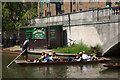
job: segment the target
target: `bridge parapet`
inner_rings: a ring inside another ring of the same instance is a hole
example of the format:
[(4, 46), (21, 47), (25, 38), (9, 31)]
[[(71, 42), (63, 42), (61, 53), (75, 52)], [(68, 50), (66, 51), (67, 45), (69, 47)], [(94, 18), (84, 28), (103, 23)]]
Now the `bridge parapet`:
[[(119, 25), (120, 19), (119, 15), (120, 11), (119, 12), (120, 7), (112, 7), (110, 8), (103, 8), (91, 10), (83, 11), (74, 13), (66, 14), (55, 16), (45, 17), (41, 18), (37, 18), (30, 21), (34, 24), (30, 24), (33, 26), (48, 26), (59, 25), (63, 25), (63, 30), (66, 30), (67, 32), (67, 41), (69, 44), (69, 39), (77, 40), (75, 41), (78, 42), (82, 40), (85, 44), (95, 46), (96, 44), (100, 44), (102, 46), (103, 50), (103, 54), (105, 53), (112, 47), (118, 43), (119, 43), (120, 39), (118, 38), (120, 38), (119, 33), (120, 35), (120, 30)], [(72, 33), (69, 33), (70, 32)]]
[(113, 22), (118, 21), (118, 13), (120, 13), (119, 10), (120, 7), (112, 7), (110, 8), (100, 8), (91, 10), (83, 11), (74, 13), (70, 13), (69, 15), (71, 16), (68, 16), (68, 14), (64, 14), (62, 15), (54, 16), (39, 18), (35, 19), (34, 18), (35, 22), (32, 22), (34, 20), (31, 20), (31, 24), (32, 23), (36, 23), (37, 24), (32, 24), (30, 25), (35, 25), (39, 24), (39, 26), (44, 26), (57, 25), (61, 25), (68, 26), (69, 24), (69, 20), (70, 22), (71, 27), (73, 25), (81, 25), (85, 24), (83, 25), (87, 24), (85, 25), (90, 24), (100, 23), (109, 22)]

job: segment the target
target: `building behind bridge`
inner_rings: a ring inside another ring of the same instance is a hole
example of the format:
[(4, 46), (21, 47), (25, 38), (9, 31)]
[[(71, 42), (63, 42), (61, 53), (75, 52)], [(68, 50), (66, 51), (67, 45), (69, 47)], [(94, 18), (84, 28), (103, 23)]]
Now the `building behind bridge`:
[(72, 2), (68, 2), (56, 3), (48, 3), (46, 4), (40, 3), (40, 8), (43, 8), (42, 12), (40, 13), (40, 17), (51, 16), (57, 15), (70, 13), (82, 11), (91, 9), (100, 8), (105, 8), (107, 4), (108, 5), (111, 7), (115, 6), (119, 6), (117, 5), (115, 5), (114, 2), (100, 2), (97, 0), (90, 0), (87, 2), (86, 2), (82, 0), (77, 0), (79, 1), (75, 0), (72, 0)]

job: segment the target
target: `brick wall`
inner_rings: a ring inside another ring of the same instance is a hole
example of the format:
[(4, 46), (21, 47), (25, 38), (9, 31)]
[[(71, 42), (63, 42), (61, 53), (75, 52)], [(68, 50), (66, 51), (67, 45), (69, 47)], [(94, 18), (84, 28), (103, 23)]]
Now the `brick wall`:
[[(75, 5), (72, 1), (71, 9), (70, 6), (70, 2), (63, 2), (65, 3), (61, 5), (61, 10), (63, 11), (64, 9), (64, 14), (70, 13), (72, 8), (72, 12), (75, 12), (73, 11), (77, 12), (81, 10), (86, 10), (94, 8), (105, 8), (106, 4), (106, 2), (85, 2), (79, 3), (81, 2), (75, 2)], [(48, 12), (51, 12), (51, 16), (56, 15), (56, 4), (55, 3), (51, 3), (50, 6), (50, 11), (49, 10), (49, 6), (48, 8), (47, 4), (43, 4), (43, 9), (45, 9), (41, 12), (43, 12), (43, 16), (48, 16), (47, 13)], [(112, 2), (111, 7), (113, 6), (117, 6), (119, 5), (115, 5), (114, 2)]]

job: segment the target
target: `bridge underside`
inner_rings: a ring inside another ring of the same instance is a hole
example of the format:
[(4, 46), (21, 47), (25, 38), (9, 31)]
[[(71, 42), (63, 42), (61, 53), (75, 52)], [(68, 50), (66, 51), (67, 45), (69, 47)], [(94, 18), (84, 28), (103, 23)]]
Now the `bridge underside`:
[(120, 42), (118, 43), (107, 51), (103, 56), (111, 56), (116, 57), (120, 57)]

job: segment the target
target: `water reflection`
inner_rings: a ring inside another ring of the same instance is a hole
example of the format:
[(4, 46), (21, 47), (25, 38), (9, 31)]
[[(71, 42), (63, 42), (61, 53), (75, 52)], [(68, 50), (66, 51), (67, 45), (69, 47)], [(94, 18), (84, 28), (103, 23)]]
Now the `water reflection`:
[[(118, 78), (120, 73), (120, 69), (113, 69), (107, 68), (101, 71), (100, 72), (100, 76), (104, 77), (108, 77), (111, 76), (115, 78)], [(113, 74), (114, 72), (114, 76)]]
[[(65, 72), (66, 68), (65, 70), (66, 67), (65, 66), (61, 67), (57, 66), (34, 66), (36, 67), (31, 66), (27, 66), (24, 68), (24, 72), (22, 73), (24, 78), (25, 77), (29, 78), (27, 77), (31, 78), (57, 78), (61, 77), (59, 78), (66, 77), (66, 70)], [(21, 73), (20, 72), (20, 74), (21, 74)], [(29, 76), (27, 76), (27, 75), (28, 75)]]
[(116, 70), (109, 69), (105, 68), (99, 64), (85, 64), (69, 65), (46, 65), (40, 66), (42, 65), (36, 66), (24, 66), (18, 65), (14, 63), (10, 66), (10, 69), (7, 69), (6, 66), (9, 62), (13, 60), (16, 56), (3, 55), (3, 59), (2, 64), (3, 62), (2, 68), (3, 72), (2, 74), (3, 78), (117, 78), (118, 76), (118, 71)]
[[(95, 77), (99, 76), (99, 72), (100, 68), (96, 66), (98, 66), (98, 64), (81, 64), (77, 66), (68, 66), (67, 73), (67, 77), (70, 78), (97, 78)], [(95, 71), (95, 69), (96, 69), (96, 70)], [(94, 74), (94, 75), (93, 76), (93, 74)]]

